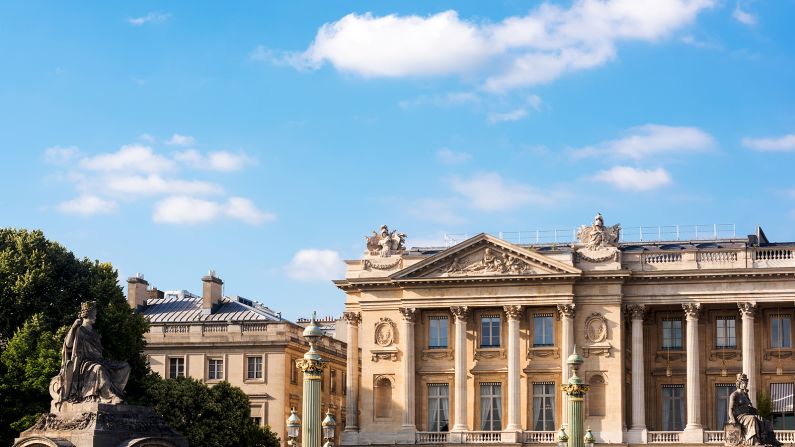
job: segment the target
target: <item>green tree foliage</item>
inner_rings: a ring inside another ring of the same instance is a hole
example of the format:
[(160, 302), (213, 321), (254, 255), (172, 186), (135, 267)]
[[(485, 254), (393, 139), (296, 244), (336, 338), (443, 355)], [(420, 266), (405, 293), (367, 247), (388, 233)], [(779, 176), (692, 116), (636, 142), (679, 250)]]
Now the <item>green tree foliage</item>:
[(768, 420), (772, 420), (772, 402), (770, 397), (763, 389), (757, 393), (757, 409), (758, 415), (764, 419)]
[[(47, 240), (42, 232), (5, 228), (0, 230), (0, 339), (0, 421), (0, 445), (9, 445), (18, 432), (32, 424), (38, 413), (49, 408), (48, 382), (60, 367), (60, 351), (64, 333), (57, 333), (76, 319), (82, 301), (97, 301), (98, 319), (95, 327), (103, 336), (104, 356), (110, 359), (129, 361), (132, 373), (126, 391), (131, 398), (143, 394), (143, 379), (148, 372), (143, 353), (144, 343), (143, 335), (147, 327), (145, 319), (131, 310), (117, 281), (118, 274), (109, 263), (80, 259), (60, 244)], [(33, 358), (23, 355), (27, 351)]]
[(280, 445), (279, 439), (269, 428), (263, 429), (255, 425), (250, 418), (249, 399), (242, 390), (225, 381), (210, 387), (198, 380), (190, 378), (164, 379), (155, 376), (148, 379), (146, 396), (148, 404), (154, 407), (165, 419), (169, 426), (182, 433), (193, 447), (223, 447), (227, 446), (276, 447)]

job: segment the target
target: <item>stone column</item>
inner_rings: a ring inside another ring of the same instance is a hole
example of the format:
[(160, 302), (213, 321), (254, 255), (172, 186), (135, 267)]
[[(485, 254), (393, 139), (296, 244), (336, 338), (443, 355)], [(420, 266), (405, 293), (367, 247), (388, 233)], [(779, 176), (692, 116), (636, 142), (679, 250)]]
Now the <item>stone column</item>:
[(635, 443), (645, 443), (647, 431), (645, 421), (645, 385), (643, 344), (644, 340), (643, 333), (643, 321), (646, 310), (646, 305), (627, 305), (627, 312), (631, 319), (632, 323), (632, 338), (631, 351), (632, 355), (631, 372), (631, 386), (632, 416), (630, 432), (631, 439), (629, 441)]
[(508, 387), (508, 408), (507, 423), (505, 431), (513, 432), (517, 432), (522, 430), (520, 422), (520, 405), (521, 401), (520, 380), (520, 351), (519, 334), (521, 317), (523, 313), (522, 305), (510, 305), (504, 307), (508, 323), (508, 338), (507, 342), (508, 354)]
[(358, 368), (359, 356), (358, 335), (359, 324), (361, 320), (361, 314), (357, 312), (343, 312), (343, 318), (345, 319), (347, 327), (346, 341), (347, 347), (346, 378), (346, 420), (344, 432), (358, 432), (358, 381), (359, 373)]
[(687, 382), (686, 386), (687, 424), (681, 438), (681, 442), (694, 443), (703, 443), (703, 430), (700, 411), (701, 406), (699, 353), (700, 349), (698, 337), (698, 323), (701, 307), (700, 303), (681, 304), (686, 316), (686, 376)]
[[(567, 384), (569, 377), (569, 367), (566, 353), (572, 352), (574, 344), (574, 328), (575, 304), (558, 304), (557, 307), (560, 315), (561, 323), (561, 373), (561, 384)], [(564, 428), (568, 426), (568, 410), (569, 395), (563, 391), (561, 398), (561, 423)]]
[(455, 360), (454, 364), (455, 370), (455, 387), (454, 391), (455, 401), (455, 413), (454, 424), (451, 431), (456, 432), (460, 432), (467, 431), (467, 372), (466, 325), (469, 312), (469, 308), (465, 306), (456, 306), (450, 308), (455, 320), (455, 350), (454, 354)]
[(401, 431), (406, 431), (411, 432), (410, 440), (412, 444), (415, 440), (413, 434), (416, 430), (415, 421), (415, 408), (416, 410), (415, 397), (416, 393), (415, 386), (415, 356), (414, 333), (415, 319), (416, 309), (404, 307), (398, 309), (402, 315), (403, 361), (403, 370), (404, 388), (403, 399), (404, 403), (403, 416)]
[(757, 384), (755, 344), (754, 329), (755, 315), (757, 310), (757, 306), (755, 302), (742, 302), (738, 304), (742, 320), (742, 372), (746, 374), (748, 378), (748, 394), (754, 406), (756, 405)]

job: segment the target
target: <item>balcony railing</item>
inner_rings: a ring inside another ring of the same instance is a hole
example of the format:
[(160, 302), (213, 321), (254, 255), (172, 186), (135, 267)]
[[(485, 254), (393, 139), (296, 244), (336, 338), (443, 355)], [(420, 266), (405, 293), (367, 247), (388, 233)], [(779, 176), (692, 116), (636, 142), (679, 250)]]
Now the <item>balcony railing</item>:
[(521, 438), (521, 442), (525, 444), (556, 444), (556, 431), (524, 431)]
[(448, 442), (448, 432), (417, 432), (415, 436), (415, 440), (417, 444), (443, 444)]
[(791, 444), (795, 443), (795, 430), (775, 430), (776, 439), (780, 442), (784, 444)]
[(715, 443), (724, 444), (724, 431), (704, 431), (704, 443)]
[(649, 443), (679, 443), (680, 439), (681, 431), (649, 431), (647, 441)]
[(472, 431), (464, 433), (464, 443), (500, 443), (502, 440), (502, 433), (495, 431)]

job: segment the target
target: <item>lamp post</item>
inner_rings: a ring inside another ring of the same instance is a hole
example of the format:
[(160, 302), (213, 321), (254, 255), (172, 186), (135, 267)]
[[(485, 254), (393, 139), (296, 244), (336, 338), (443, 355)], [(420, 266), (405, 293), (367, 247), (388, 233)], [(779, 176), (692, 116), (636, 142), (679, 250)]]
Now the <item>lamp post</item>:
[[(590, 387), (583, 383), (582, 379), (577, 375), (577, 371), (584, 361), (582, 357), (576, 352), (576, 344), (572, 353), (568, 359), (568, 363), (572, 371), (569, 379), (568, 384), (561, 385), (562, 390), (569, 396), (568, 420), (569, 424), (569, 432), (568, 447), (584, 447), (584, 438), (583, 427), (584, 423), (583, 406), (584, 397)], [(590, 438), (593, 439), (592, 433)]]
[(334, 441), (336, 422), (334, 417), (328, 408), (326, 416), (322, 423), (323, 437), (327, 440), (323, 447), (334, 447)]
[(557, 442), (557, 447), (567, 447), (569, 438), (563, 426), (561, 426), (561, 428), (559, 432), (558, 431)]
[(316, 314), (313, 313), (312, 320), (302, 333), (307, 340), (311, 348), (304, 354), (303, 358), (296, 361), (296, 366), (303, 371), (303, 411), (304, 423), (302, 427), (302, 439), (303, 447), (321, 447), (321, 424), (320, 420), (321, 412), (321, 383), (323, 370), (327, 364), (315, 350), (315, 345), (323, 335), (316, 321)]
[(291, 408), (291, 413), (287, 421), (287, 432), (288, 440), (287, 444), (292, 447), (300, 447), (297, 440), (301, 426), (301, 422), (298, 416), (297, 416), (295, 408)]
[(595, 439), (593, 435), (590, 427), (589, 427), (584, 437), (584, 441), (585, 447), (594, 447)]

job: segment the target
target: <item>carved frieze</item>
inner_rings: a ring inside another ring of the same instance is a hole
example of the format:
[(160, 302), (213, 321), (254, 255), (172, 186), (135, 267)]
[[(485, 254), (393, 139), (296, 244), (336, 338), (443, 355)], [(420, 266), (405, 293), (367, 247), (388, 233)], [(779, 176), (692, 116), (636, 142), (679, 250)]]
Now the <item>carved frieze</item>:
[(453, 256), (452, 260), (442, 269), (441, 276), (458, 276), (491, 275), (501, 274), (508, 275), (525, 275), (534, 273), (532, 266), (524, 260), (516, 256), (506, 252), (501, 252), (488, 246), (482, 251), (462, 259), (461, 257)]
[(371, 259), (362, 259), (361, 261), (363, 270), (367, 270), (375, 269), (378, 270), (387, 270), (400, 269), (403, 265), (403, 261), (402, 257), (397, 257), (397, 258), (387, 262), (377, 262)]

